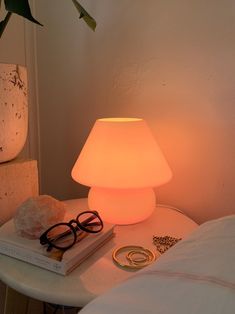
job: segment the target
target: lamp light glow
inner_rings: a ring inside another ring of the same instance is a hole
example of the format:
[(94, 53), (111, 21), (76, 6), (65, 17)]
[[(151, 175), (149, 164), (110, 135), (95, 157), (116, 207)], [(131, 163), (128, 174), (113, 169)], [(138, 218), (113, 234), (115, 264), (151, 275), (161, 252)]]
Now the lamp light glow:
[(91, 187), (88, 197), (88, 202), (90, 209), (97, 210), (105, 221), (117, 224), (126, 224), (135, 223), (143, 220), (150, 216), (155, 207), (155, 195), (153, 188), (168, 182), (172, 178), (172, 173), (155, 139), (147, 125), (143, 119), (133, 118), (104, 118), (96, 121), (80, 154), (72, 170), (72, 176), (74, 180), (80, 183)]

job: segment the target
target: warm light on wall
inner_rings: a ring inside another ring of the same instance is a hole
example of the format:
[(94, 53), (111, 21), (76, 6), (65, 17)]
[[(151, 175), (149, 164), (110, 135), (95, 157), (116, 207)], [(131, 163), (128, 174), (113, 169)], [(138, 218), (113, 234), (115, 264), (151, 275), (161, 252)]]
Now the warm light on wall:
[(88, 202), (90, 209), (97, 210), (105, 221), (117, 224), (129, 224), (138, 222), (143, 220), (150, 216), (155, 207), (155, 195), (153, 188), (168, 182), (172, 176), (171, 171), (163, 155), (150, 130), (146, 123), (143, 119), (129, 118), (107, 118), (97, 120), (72, 170), (72, 176), (74, 180), (83, 184), (91, 187), (88, 197)]

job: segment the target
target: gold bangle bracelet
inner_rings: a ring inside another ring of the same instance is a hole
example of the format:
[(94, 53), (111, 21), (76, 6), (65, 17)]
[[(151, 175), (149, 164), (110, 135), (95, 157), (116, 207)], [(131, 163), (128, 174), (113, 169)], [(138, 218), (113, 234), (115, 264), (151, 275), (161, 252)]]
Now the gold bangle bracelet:
[[(154, 252), (149, 249), (140, 246), (130, 245), (128, 246), (119, 247), (113, 251), (112, 256), (113, 259), (116, 264), (124, 268), (131, 269), (139, 269), (151, 264), (156, 258), (156, 256)], [(117, 257), (122, 253), (126, 253), (125, 257), (127, 261), (127, 263), (126, 263), (122, 261)], [(135, 254), (136, 256), (138, 255), (142, 257), (135, 257)]]

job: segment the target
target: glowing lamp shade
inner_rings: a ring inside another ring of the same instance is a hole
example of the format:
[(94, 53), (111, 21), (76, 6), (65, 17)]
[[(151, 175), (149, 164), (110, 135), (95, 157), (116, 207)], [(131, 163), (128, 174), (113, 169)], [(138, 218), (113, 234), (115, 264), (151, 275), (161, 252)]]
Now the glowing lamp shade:
[(95, 123), (81, 152), (72, 170), (72, 176), (74, 180), (80, 183), (91, 187), (88, 197), (88, 202), (90, 209), (97, 210), (100, 214), (104, 221), (116, 224), (130, 224), (142, 221), (150, 216), (155, 207), (155, 194), (153, 188), (168, 182), (172, 176), (171, 171), (157, 143), (145, 121), (143, 119), (129, 118), (107, 118), (105, 119), (98, 119)]

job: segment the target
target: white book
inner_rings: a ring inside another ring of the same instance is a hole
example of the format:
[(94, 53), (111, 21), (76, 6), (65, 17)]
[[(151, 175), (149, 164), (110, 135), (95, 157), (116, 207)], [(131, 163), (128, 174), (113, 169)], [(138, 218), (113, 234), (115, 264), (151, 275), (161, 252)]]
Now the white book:
[(0, 228), (0, 253), (7, 255), (43, 268), (63, 275), (66, 275), (74, 269), (101, 246), (114, 236), (114, 225), (104, 223), (104, 227), (101, 232), (94, 234), (89, 234), (79, 242), (74, 245), (73, 247), (62, 253), (61, 261), (55, 259), (55, 257), (50, 256), (45, 247), (41, 245), (39, 239), (31, 240), (17, 235), (15, 229), (13, 220), (10, 220)]

